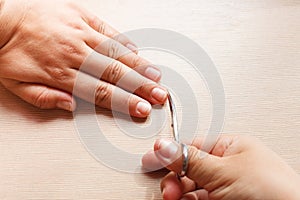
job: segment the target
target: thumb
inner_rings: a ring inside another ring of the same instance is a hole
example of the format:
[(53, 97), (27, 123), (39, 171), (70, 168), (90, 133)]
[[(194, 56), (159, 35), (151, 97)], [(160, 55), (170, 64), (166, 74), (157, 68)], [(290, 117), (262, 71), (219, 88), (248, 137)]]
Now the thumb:
[[(222, 173), (222, 168), (223, 162), (222, 158), (207, 153), (200, 150), (193, 146), (188, 146), (188, 166), (186, 176), (196, 182), (197, 182), (198, 186), (205, 188), (206, 185), (216, 180)], [(182, 171), (183, 159), (181, 145), (173, 141), (166, 140), (162, 138), (161, 140), (157, 140), (154, 146), (155, 154), (158, 159), (165, 167), (174, 172), (179, 173)]]
[(76, 107), (76, 103), (72, 95), (62, 91), (42, 85), (33, 84), (25, 83), (19, 83), (15, 82), (17, 83), (10, 83), (8, 89), (9, 90), (27, 102), (37, 107), (44, 109), (52, 109), (57, 108), (69, 111), (74, 111)]

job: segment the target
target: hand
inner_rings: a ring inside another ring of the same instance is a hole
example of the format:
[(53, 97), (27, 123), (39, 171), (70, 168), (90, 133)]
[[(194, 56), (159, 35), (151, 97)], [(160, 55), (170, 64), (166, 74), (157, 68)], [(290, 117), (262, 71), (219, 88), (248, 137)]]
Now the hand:
[[(24, 100), (38, 107), (47, 109), (54, 108), (59, 108), (71, 111), (75, 110), (76, 104), (71, 94), (90, 102), (94, 102), (99, 106), (110, 109), (113, 91), (118, 91), (116, 105), (124, 105), (114, 108), (118, 111), (126, 113), (136, 117), (147, 117), (151, 110), (151, 104), (162, 104), (166, 101), (167, 95), (165, 89), (157, 84), (161, 77), (161, 73), (158, 68), (136, 54), (136, 47), (129, 39), (122, 35), (110, 26), (95, 16), (71, 1), (61, 0), (48, 1), (32, 0), (0, 0), (0, 47), (0, 82), (9, 90)], [(97, 52), (90, 61), (88, 68), (83, 71), (78, 70), (88, 56), (92, 54), (94, 48)], [(95, 87), (95, 99), (88, 98), (85, 92)], [(74, 95), (73, 91), (75, 81), (80, 75), (81, 84)], [(130, 78), (117, 86), (118, 81), (127, 73), (131, 73)], [(133, 86), (141, 86), (132, 94), (126, 91)], [(96, 78), (99, 73), (103, 74), (100, 80)]]
[(199, 150), (204, 140), (198, 137), (189, 147), (189, 163), (187, 175), (179, 181), (175, 173), (181, 171), (182, 163), (182, 156), (177, 144), (168, 140), (158, 140), (154, 146), (155, 153), (152, 151), (145, 155), (143, 159), (143, 165), (147, 168), (160, 165), (166, 166), (171, 172), (161, 181), (161, 186), (163, 198), (167, 200), (185, 199), (226, 200), (270, 199), (274, 200), (285, 199), (300, 199), (300, 194), (299, 190), (300, 182), (299, 177), (282, 159), (256, 139), (243, 136), (222, 136), (209, 154)]

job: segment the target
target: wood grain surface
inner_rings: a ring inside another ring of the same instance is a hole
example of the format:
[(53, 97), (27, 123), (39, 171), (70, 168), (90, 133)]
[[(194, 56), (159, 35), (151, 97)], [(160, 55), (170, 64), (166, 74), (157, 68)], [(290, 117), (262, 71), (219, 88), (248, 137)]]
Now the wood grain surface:
[[(256, 136), (286, 160), (296, 171), (300, 173), (300, 59), (300, 0), (227, 0), (223, 1), (187, 0), (148, 1), (144, 0), (87, 0), (78, 2), (123, 32), (143, 28), (158, 28), (169, 29), (185, 35), (201, 45), (214, 61), (222, 79), (226, 96), (226, 112), (223, 133), (247, 134)], [(13, 95), (0, 86), (0, 199), (161, 199), (159, 185), (160, 180), (166, 172), (145, 174), (135, 173), (126, 173), (107, 167), (93, 157), (80, 141), (72, 113), (56, 110), (44, 111), (33, 107)], [(185, 66), (180, 60), (161, 52), (141, 52), (141, 54), (156, 64), (170, 66), (179, 72), (188, 80), (202, 106), (201, 124), (198, 133), (204, 133), (209, 125), (211, 108), (209, 95), (202, 80), (198, 80), (189, 66)], [(157, 136), (143, 140), (126, 135), (118, 128), (109, 111), (97, 109), (97, 118), (111, 143), (129, 153), (141, 153), (150, 149)], [(161, 131), (162, 135), (168, 135), (170, 131), (166, 125)], [(135, 122), (128, 121), (128, 126)]]

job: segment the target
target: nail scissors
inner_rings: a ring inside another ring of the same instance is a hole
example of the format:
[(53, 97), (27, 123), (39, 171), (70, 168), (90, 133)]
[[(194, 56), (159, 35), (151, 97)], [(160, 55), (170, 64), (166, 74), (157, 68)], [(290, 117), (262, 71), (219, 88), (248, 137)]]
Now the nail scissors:
[(180, 181), (180, 178), (185, 176), (188, 168), (188, 146), (180, 142), (178, 127), (178, 120), (177, 115), (176, 108), (173, 95), (169, 90), (168, 95), (168, 97), (169, 107), (171, 115), (171, 121), (172, 119), (171, 125), (174, 139), (179, 145), (180, 143), (182, 154), (183, 160), (182, 169), (181, 173), (177, 173), (177, 176)]

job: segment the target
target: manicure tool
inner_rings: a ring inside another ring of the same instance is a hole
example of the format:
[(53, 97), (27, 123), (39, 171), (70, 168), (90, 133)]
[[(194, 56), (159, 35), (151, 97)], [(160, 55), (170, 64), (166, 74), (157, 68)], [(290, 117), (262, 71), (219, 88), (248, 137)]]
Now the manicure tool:
[(182, 155), (183, 159), (182, 170), (180, 173), (177, 173), (177, 176), (180, 181), (180, 178), (185, 176), (188, 168), (188, 146), (180, 142), (178, 127), (178, 121), (174, 99), (173, 95), (169, 90), (168, 95), (169, 108), (170, 110), (172, 123), (171, 125), (173, 133), (174, 140), (181, 146)]

